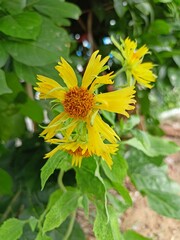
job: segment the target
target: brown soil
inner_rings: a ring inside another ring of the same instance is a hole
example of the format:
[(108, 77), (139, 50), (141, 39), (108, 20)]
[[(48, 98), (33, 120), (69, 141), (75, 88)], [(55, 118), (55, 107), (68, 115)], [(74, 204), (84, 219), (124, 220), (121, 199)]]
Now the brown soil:
[[(120, 220), (121, 230), (124, 231), (130, 229), (138, 232), (147, 237), (149, 237), (155, 240), (180, 240), (180, 220), (172, 219), (159, 215), (154, 211), (149, 208), (146, 197), (141, 196), (140, 194), (134, 187), (130, 182), (128, 178), (127, 180), (128, 188), (130, 189), (130, 193), (132, 197), (133, 201), (133, 207), (128, 209)], [(174, 180), (180, 184), (180, 152), (175, 154), (168, 156), (165, 160), (168, 166), (169, 174), (170, 178)], [(170, 123), (163, 123), (162, 128), (165, 132), (168, 138), (180, 145), (180, 123), (176, 123), (175, 126)], [(92, 225), (89, 224), (82, 211), (79, 211), (77, 218), (81, 225), (87, 237), (87, 240), (95, 240), (92, 229)]]

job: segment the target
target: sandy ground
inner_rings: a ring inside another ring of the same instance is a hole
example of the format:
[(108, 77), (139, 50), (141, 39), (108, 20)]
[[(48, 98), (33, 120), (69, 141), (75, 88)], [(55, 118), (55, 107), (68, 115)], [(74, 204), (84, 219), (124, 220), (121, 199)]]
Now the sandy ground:
[[(141, 196), (140, 194), (129, 181), (128, 179), (127, 179), (131, 196), (133, 200), (133, 207), (128, 209), (120, 220), (121, 224), (121, 230), (124, 231), (128, 229), (132, 229), (138, 232), (147, 237), (149, 237), (155, 240), (180, 240), (180, 221), (175, 219), (171, 219), (166, 217), (161, 216), (149, 208), (147, 203), (147, 199)], [(168, 156), (165, 160), (168, 165), (169, 177), (179, 183), (180, 183), (180, 151), (178, 153)], [(166, 132), (167, 137), (175, 142), (180, 145), (180, 122), (174, 124), (174, 126), (172, 122), (167, 122), (162, 125), (163, 130)], [(87, 240), (95, 240), (95, 237), (93, 236), (92, 227), (84, 217), (83, 212), (79, 211), (77, 218), (80, 223), (81, 224), (86, 236), (87, 236)]]

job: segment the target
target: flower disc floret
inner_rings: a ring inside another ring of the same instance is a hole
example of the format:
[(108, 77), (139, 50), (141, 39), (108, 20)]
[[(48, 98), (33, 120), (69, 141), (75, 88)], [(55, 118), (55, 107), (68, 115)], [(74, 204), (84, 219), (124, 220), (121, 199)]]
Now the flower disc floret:
[(63, 104), (65, 112), (69, 114), (70, 117), (77, 119), (81, 118), (84, 119), (88, 114), (93, 107), (93, 94), (88, 91), (88, 90), (84, 88), (75, 87), (71, 89), (65, 94)]

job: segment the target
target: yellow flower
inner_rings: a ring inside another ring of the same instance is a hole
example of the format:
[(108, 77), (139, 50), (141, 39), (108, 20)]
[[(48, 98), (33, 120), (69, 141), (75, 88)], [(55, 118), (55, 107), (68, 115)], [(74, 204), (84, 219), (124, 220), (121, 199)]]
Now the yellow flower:
[(120, 60), (122, 65), (123, 69), (126, 73), (128, 83), (132, 83), (132, 80), (137, 81), (139, 84), (144, 86), (148, 88), (152, 88), (152, 87), (151, 83), (156, 81), (157, 75), (153, 74), (152, 70), (155, 65), (151, 62), (142, 63), (144, 56), (149, 53), (149, 50), (145, 45), (138, 49), (136, 49), (137, 47), (137, 42), (133, 41), (132, 41), (128, 38), (126, 38), (124, 42), (121, 38), (121, 44), (119, 44), (112, 36), (112, 41), (117, 48), (119, 49), (120, 53), (113, 52), (115, 57), (119, 60)]
[[(66, 86), (64, 87), (52, 79), (39, 75), (36, 89), (40, 94), (40, 99), (53, 99), (57, 103), (62, 104), (63, 108), (63, 111), (53, 119), (40, 135), (44, 136), (46, 141), (54, 143), (53, 137), (58, 133), (63, 134), (63, 144), (61, 139), (59, 144), (52, 152), (47, 155), (48, 157), (56, 151), (61, 149), (70, 152), (74, 157), (72, 162), (76, 165), (80, 165), (83, 156), (96, 154), (97, 156), (101, 156), (107, 163), (110, 167), (112, 165), (112, 161), (110, 154), (114, 153), (117, 146), (115, 144), (119, 138), (112, 128), (102, 120), (99, 114), (99, 110), (105, 110), (122, 114), (129, 117), (128, 110), (134, 109), (133, 103), (135, 103), (134, 96), (135, 91), (133, 86), (106, 93), (95, 94), (95, 91), (104, 84), (113, 84), (112, 77), (112, 72), (104, 75), (99, 76), (100, 73), (106, 69), (105, 65), (110, 57), (105, 57), (103, 60), (96, 50), (92, 55), (87, 66), (83, 76), (81, 85), (79, 87), (75, 72), (69, 64), (62, 57), (56, 69), (63, 80)], [(73, 143), (76, 148), (71, 148)], [(109, 144), (103, 142), (108, 140)]]
[[(101, 157), (102, 157), (102, 159), (106, 161), (107, 165), (111, 168), (112, 164), (113, 164), (111, 154), (115, 154), (118, 149), (118, 145), (116, 142), (115, 138), (111, 136), (113, 130), (110, 127), (109, 129), (104, 131), (104, 127), (105, 127), (109, 126), (107, 124), (103, 122), (99, 116), (98, 115), (93, 127), (90, 122), (88, 123), (87, 124), (87, 131), (88, 137), (86, 140), (70, 136), (67, 142), (67, 138), (59, 139), (50, 139), (47, 141), (53, 144), (57, 144), (57, 147), (56, 147), (50, 152), (45, 155), (45, 158), (48, 158), (54, 155), (57, 151), (62, 150), (68, 152), (72, 157), (72, 165), (78, 166), (80, 167), (83, 158), (88, 157), (95, 155)], [(104, 143), (103, 139), (106, 139), (113, 142), (114, 143)], [(77, 134), (79, 138), (79, 134), (77, 133)]]

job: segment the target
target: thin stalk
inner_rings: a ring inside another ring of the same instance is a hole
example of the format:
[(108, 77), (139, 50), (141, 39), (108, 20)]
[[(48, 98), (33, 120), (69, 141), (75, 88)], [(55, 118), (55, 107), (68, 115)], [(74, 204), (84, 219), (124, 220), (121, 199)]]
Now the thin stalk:
[(63, 192), (66, 192), (67, 191), (63, 183), (63, 179), (64, 171), (62, 170), (61, 169), (58, 177), (58, 184), (60, 188)]
[(72, 232), (76, 217), (76, 211), (74, 211), (71, 216), (71, 217), (68, 228), (63, 239), (64, 240), (68, 240)]

